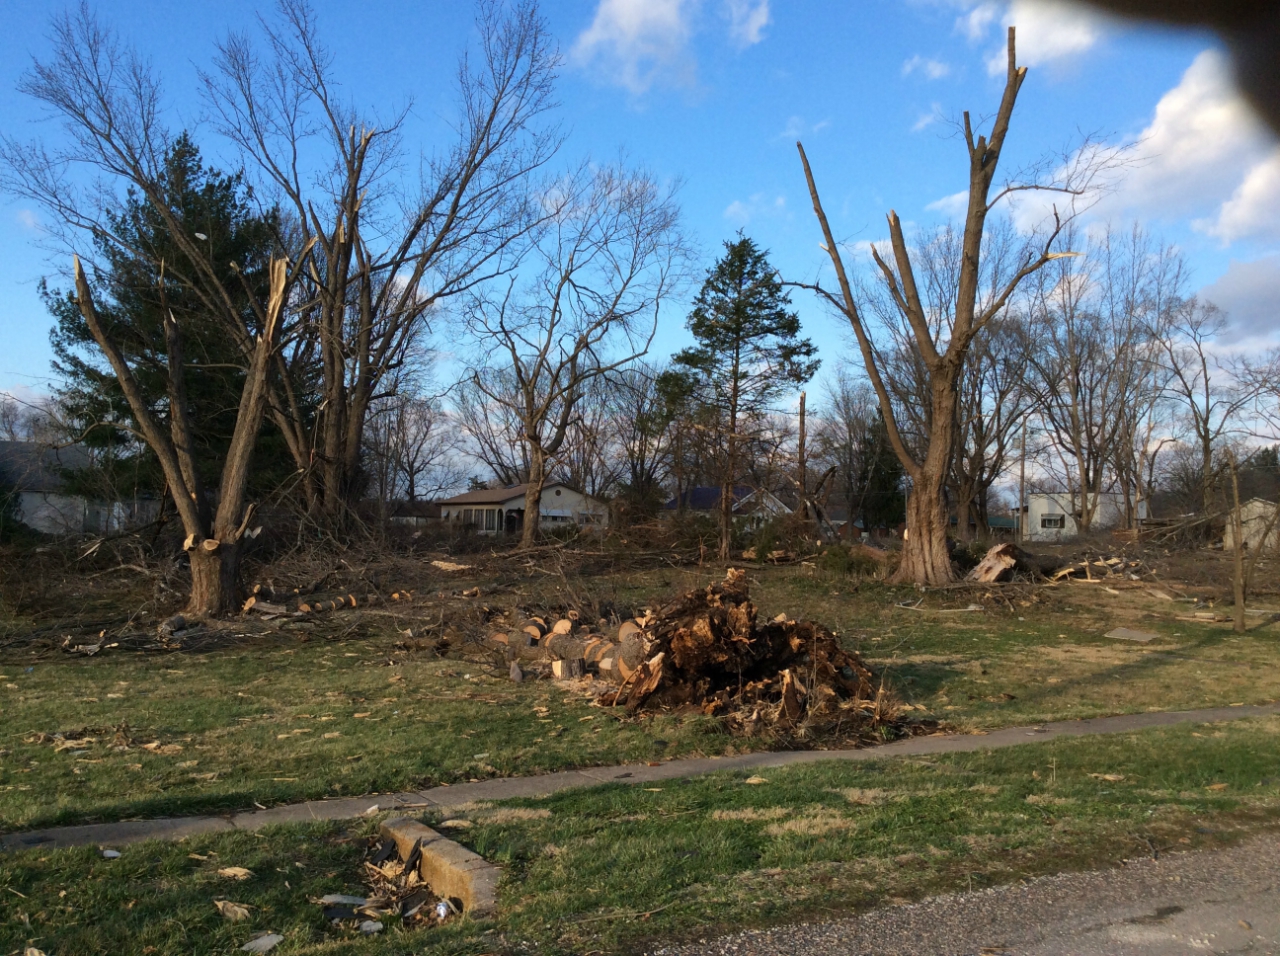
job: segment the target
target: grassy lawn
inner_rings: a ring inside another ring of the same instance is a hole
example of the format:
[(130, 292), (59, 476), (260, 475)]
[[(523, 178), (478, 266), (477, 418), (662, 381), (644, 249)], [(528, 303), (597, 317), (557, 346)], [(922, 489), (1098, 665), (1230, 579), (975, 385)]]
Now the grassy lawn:
[[(402, 790), (488, 777), (765, 747), (768, 741), (729, 738), (701, 717), (624, 720), (547, 681), (510, 682), (504, 667), (398, 649), (399, 630), (416, 621), (352, 614), (327, 619), (330, 635), (284, 631), (204, 652), (149, 653), (109, 651), (88, 659), (13, 651), (0, 660), (0, 709), (7, 719), (0, 740), (0, 829), (250, 808), (319, 797)], [(1280, 698), (1280, 638), (1274, 626), (1235, 636), (1227, 627), (1175, 620), (1188, 606), (1158, 599), (1141, 589), (1111, 595), (1094, 586), (927, 594), (924, 612), (896, 607), (921, 595), (799, 567), (752, 570), (753, 591), (763, 617), (782, 612), (827, 623), (859, 648), (903, 699), (962, 730), (1064, 718), (1269, 701)], [(723, 576), (711, 567), (568, 578), (559, 584), (516, 585), (485, 599), (497, 605), (594, 602), (632, 609)], [(1163, 637), (1143, 646), (1103, 638), (1117, 624), (1154, 631)], [(946, 613), (938, 609), (978, 602), (982, 613)], [(437, 622), (443, 611), (427, 602), (415, 612)], [(80, 731), (93, 740), (52, 740)]]
[[(489, 777), (545, 772), (571, 767), (722, 750), (733, 743), (705, 718), (663, 718), (650, 722), (626, 721), (549, 681), (511, 682), (505, 671), (468, 662), (393, 655), (390, 638), (381, 642), (347, 641), (166, 655), (109, 654), (87, 659), (60, 659), (33, 666), (0, 666), (0, 707), (5, 715), (4, 741), (0, 741), (0, 825), (4, 830), (96, 820), (188, 814), (333, 796), (395, 791)], [(37, 735), (86, 729), (92, 742), (58, 741)]]
[[(722, 774), (642, 788), (616, 786), (564, 793), (547, 799), (468, 807), (449, 828), (456, 837), (505, 868), (499, 915), (491, 924), (462, 921), (442, 929), (408, 934), (389, 919), (383, 936), (365, 941), (325, 924), (309, 896), (361, 890), (360, 859), (374, 821), (278, 828), (258, 834), (235, 833), (125, 847), (119, 860), (103, 860), (95, 849), (32, 851), (0, 857), (0, 953), (31, 944), (51, 954), (137, 954), (149, 956), (226, 953), (267, 929), (284, 934), (278, 954), (481, 954), (534, 948), (547, 953), (626, 952), (656, 938), (683, 937), (841, 914), (950, 889), (988, 886), (1049, 872), (1100, 865), (1157, 852), (1220, 844), (1280, 822), (1280, 717), (1209, 725), (1190, 725), (1115, 737), (1064, 739), (1000, 751), (852, 765), (835, 762), (770, 770), (755, 784), (742, 774)], [(253, 906), (245, 922), (229, 923), (213, 907), (214, 898)], [(224, 879), (215, 872), (225, 866), (245, 866), (255, 874), (243, 883)]]

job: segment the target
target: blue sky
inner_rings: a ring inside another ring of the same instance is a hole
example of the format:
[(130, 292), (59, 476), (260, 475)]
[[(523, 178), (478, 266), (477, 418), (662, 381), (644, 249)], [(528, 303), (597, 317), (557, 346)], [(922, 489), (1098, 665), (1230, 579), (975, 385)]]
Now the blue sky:
[[(794, 145), (799, 137), (806, 145), (837, 234), (853, 243), (884, 237), (884, 214), (893, 207), (905, 221), (924, 225), (947, 218), (946, 198), (965, 186), (966, 154), (945, 122), (967, 108), (977, 117), (993, 113), (1001, 92), (1000, 58), (1005, 24), (1018, 24), (1020, 60), (1029, 66), (1004, 162), (1010, 167), (1067, 146), (1086, 131), (1118, 144), (1139, 141), (1143, 160), (1092, 214), (1124, 226), (1136, 218), (1186, 252), (1195, 286), (1230, 311), (1239, 340), (1270, 345), (1275, 303), (1280, 301), (1280, 150), (1235, 93), (1222, 49), (1213, 36), (1116, 22), (1065, 2), (1018, 0), (544, 0), (544, 11), (566, 57), (560, 89), (563, 120), (572, 132), (562, 158), (627, 156), (666, 177), (679, 178), (688, 232), (709, 261), (739, 228), (772, 251), (775, 264), (790, 278), (811, 279), (824, 262)], [(362, 4), (317, 1), (322, 32), (337, 54), (337, 70), (353, 100), (387, 109), (414, 100), (409, 142), (428, 152), (440, 141), (453, 105), (451, 79), (458, 53), (472, 36), (469, 5), (459, 0), (366, 0)], [(131, 0), (97, 3), (96, 10), (151, 59), (164, 78), (173, 127), (202, 128), (194, 71), (208, 62), (214, 37), (252, 26), (261, 4), (230, 0), (211, 5)], [(48, 317), (36, 296), (36, 280), (66, 267), (39, 247), (40, 213), (28, 204), (0, 196), (0, 389), (46, 389), (49, 376)], [(9, 4), (0, 41), (0, 123), (9, 136), (56, 138), (57, 129), (14, 89), (30, 57), (47, 53), (47, 21), (61, 3)], [(796, 294), (807, 332), (820, 344), (828, 369), (849, 352), (846, 330), (803, 295)], [(683, 302), (666, 311), (654, 351), (666, 355), (685, 343)], [(207, 130), (197, 135), (214, 162), (232, 168), (234, 154)]]

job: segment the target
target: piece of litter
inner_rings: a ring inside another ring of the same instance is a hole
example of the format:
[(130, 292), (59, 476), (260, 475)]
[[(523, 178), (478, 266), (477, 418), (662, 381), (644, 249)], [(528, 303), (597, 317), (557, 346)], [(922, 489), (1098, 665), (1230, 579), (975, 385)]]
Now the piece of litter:
[(744, 782), (750, 785), (758, 785), (768, 783), (767, 779), (759, 776), (753, 776), (746, 779)]
[(213, 903), (223, 917), (231, 921), (241, 921), (250, 918), (249, 906), (225, 900), (218, 900), (214, 899)]
[(254, 875), (252, 871), (246, 868), (237, 866), (219, 868), (217, 872), (219, 876), (230, 879), (241, 881), (248, 879)]
[(319, 899), (318, 902), (324, 905), (346, 905), (360, 907), (367, 905), (367, 898), (341, 894), (329, 894)]
[(374, 815), (379, 812), (379, 805), (375, 804), (367, 808), (361, 815), (364, 816), (370, 816)]
[(1125, 778), (1123, 774), (1104, 773), (1091, 773), (1087, 775), (1092, 778), (1102, 780), (1108, 782), (1118, 782), (1124, 780)]
[(281, 934), (269, 933), (252, 940), (239, 948), (243, 951), (254, 953), (267, 953), (285, 939)]
[(663, 788), (644, 788), (646, 792), (662, 792)]
[(120, 858), (121, 854), (120, 851), (109, 849), (103, 849), (101, 852), (101, 856), (106, 859), (115, 859)]
[(1146, 643), (1160, 638), (1160, 635), (1148, 632), (1144, 632), (1122, 627), (1120, 627), (1106, 633), (1104, 636), (1110, 639), (1123, 640), (1142, 643)]
[(360, 932), (367, 935), (377, 934), (383, 931), (384, 927), (382, 922), (373, 920), (366, 920), (359, 924)]

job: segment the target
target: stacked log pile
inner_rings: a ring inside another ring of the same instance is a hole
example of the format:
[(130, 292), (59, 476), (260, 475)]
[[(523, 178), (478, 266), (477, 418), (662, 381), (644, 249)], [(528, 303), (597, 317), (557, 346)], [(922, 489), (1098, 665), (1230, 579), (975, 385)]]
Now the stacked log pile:
[(731, 569), (723, 582), (685, 593), (660, 609), (623, 623), (612, 637), (593, 632), (567, 617), (553, 623), (535, 617), (517, 631), (494, 634), (490, 639), (512, 659), (547, 660), (560, 676), (581, 668), (617, 685), (599, 700), (606, 706), (625, 706), (630, 713), (690, 709), (725, 719), (733, 730), (746, 734), (769, 732), (798, 738), (834, 732), (851, 738), (890, 718), (893, 707), (873, 686), (871, 673), (856, 654), (842, 648), (832, 631), (819, 624), (779, 617), (762, 625), (749, 595), (744, 572)]

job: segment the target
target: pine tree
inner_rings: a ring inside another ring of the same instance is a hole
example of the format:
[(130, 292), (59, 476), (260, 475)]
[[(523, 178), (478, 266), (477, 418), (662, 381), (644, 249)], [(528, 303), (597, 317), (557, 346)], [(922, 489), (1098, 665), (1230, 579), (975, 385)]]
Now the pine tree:
[(698, 343), (674, 356), (672, 370), (666, 389), (672, 394), (682, 389), (702, 411), (712, 413), (715, 435), (713, 458), (721, 491), (720, 512), (720, 557), (729, 558), (735, 485), (742, 471), (743, 454), (762, 417), (780, 397), (811, 378), (820, 364), (813, 343), (800, 337), (800, 321), (766, 252), (740, 233), (737, 240), (725, 243), (725, 255), (710, 269), (686, 324)]

